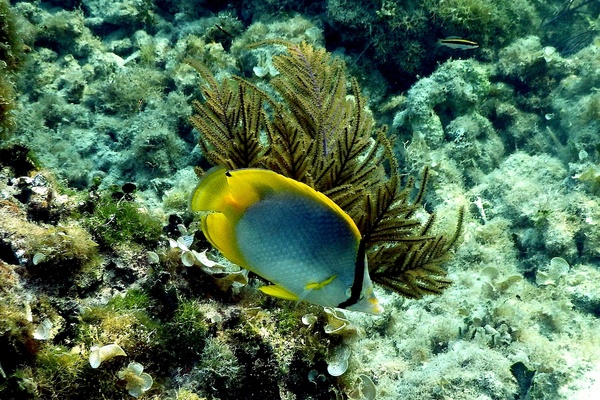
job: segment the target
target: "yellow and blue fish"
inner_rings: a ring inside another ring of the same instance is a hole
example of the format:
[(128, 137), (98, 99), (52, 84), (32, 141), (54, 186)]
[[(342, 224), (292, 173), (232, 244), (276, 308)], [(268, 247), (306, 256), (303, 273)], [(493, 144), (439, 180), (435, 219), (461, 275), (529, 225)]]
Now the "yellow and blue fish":
[(228, 170), (222, 167), (214, 167), (202, 177), (191, 198), (191, 210), (205, 213), (202, 218), (202, 230), (209, 241), (229, 260), (255, 273), (273, 284), (261, 287), (264, 293), (280, 298), (381, 315), (383, 309), (374, 294), (371, 280), (369, 276), (364, 243), (357, 227), (351, 218), (336, 204), (323, 194), (302, 183), (268, 170), (260, 169), (248, 169)]

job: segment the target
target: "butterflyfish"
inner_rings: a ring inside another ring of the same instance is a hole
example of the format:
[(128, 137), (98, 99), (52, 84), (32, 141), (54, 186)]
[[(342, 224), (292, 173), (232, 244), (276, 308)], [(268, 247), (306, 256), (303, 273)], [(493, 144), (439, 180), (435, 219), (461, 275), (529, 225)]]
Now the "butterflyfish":
[(452, 36), (442, 39), (438, 39), (437, 43), (444, 46), (449, 47), (453, 49), (458, 49), (465, 50), (474, 49), (479, 47), (478, 43), (470, 40), (454, 36)]
[(355, 223), (341, 208), (325, 195), (302, 183), (269, 170), (250, 168), (246, 169), (228, 170), (222, 167), (215, 167), (208, 171), (201, 179), (193, 193), (190, 203), (192, 211), (202, 212), (201, 228), (210, 243), (232, 262), (255, 273), (271, 283), (260, 288), (266, 294), (284, 299), (375, 314), (381, 314), (384, 310), (373, 293), (373, 285), (369, 276), (364, 242)]

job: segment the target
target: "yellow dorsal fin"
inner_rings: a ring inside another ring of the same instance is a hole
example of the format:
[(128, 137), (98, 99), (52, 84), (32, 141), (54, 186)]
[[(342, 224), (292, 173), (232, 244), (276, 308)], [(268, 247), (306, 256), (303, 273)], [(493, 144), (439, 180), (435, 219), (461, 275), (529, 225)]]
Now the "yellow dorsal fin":
[(226, 171), (226, 176), (228, 188), (231, 198), (236, 208), (239, 212), (243, 212), (249, 207), (264, 197), (264, 193), (259, 193), (259, 184), (267, 179), (263, 174), (264, 170), (250, 169), (241, 169), (243, 170)]
[(277, 285), (269, 285), (260, 287), (260, 290), (264, 293), (271, 296), (284, 299), (293, 301), (298, 300), (298, 296)]
[[(191, 211), (220, 212), (237, 221), (246, 209), (260, 199), (260, 195), (253, 186), (252, 183), (246, 180), (242, 177), (238, 177), (238, 173), (233, 174), (229, 171), (222, 167), (214, 167), (208, 171), (201, 179), (194, 191), (190, 203)], [(247, 170), (250, 171), (262, 171), (260, 170)]]

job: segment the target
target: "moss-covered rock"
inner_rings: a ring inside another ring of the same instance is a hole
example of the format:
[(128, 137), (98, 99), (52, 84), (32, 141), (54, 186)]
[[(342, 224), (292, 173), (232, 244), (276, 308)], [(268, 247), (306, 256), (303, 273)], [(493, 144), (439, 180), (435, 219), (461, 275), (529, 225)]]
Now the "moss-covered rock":
[(125, 242), (131, 242), (151, 248), (155, 247), (162, 232), (162, 224), (157, 218), (149, 214), (143, 207), (116, 187), (113, 193), (93, 194), (88, 200), (89, 206), (93, 211), (84, 215), (84, 224), (92, 233), (101, 245), (110, 247)]

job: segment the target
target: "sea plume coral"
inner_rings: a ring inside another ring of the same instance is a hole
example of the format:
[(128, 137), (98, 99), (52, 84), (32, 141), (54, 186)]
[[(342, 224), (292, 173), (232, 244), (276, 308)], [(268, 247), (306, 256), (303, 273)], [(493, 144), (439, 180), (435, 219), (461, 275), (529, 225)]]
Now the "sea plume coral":
[[(191, 118), (191, 123), (200, 133), (199, 144), (208, 162), (232, 169), (252, 167), (266, 168), (307, 184), (331, 198), (356, 222), (366, 244), (372, 280), (407, 297), (418, 297), (430, 293), (440, 293), (450, 282), (440, 264), (448, 258), (450, 249), (457, 241), (462, 223), (463, 211), (459, 212), (458, 223), (451, 235), (431, 234), (434, 215), (424, 224), (413, 216), (420, 207), (429, 175), (425, 169), (416, 197), (410, 197), (415, 186), (412, 179), (402, 185), (396, 160), (386, 126), (376, 128), (374, 119), (367, 109), (356, 78), (347, 81), (344, 63), (325, 51), (305, 43), (297, 44), (280, 41), (269, 41), (255, 46), (282, 45), (287, 52), (273, 57), (273, 64), (280, 73), (270, 82), (281, 102), (245, 79), (235, 77), (218, 82), (206, 66), (192, 60), (188, 61), (206, 82), (201, 91), (205, 101), (194, 101), (195, 114)], [(348, 95), (347, 86), (352, 87), (352, 96)]]

